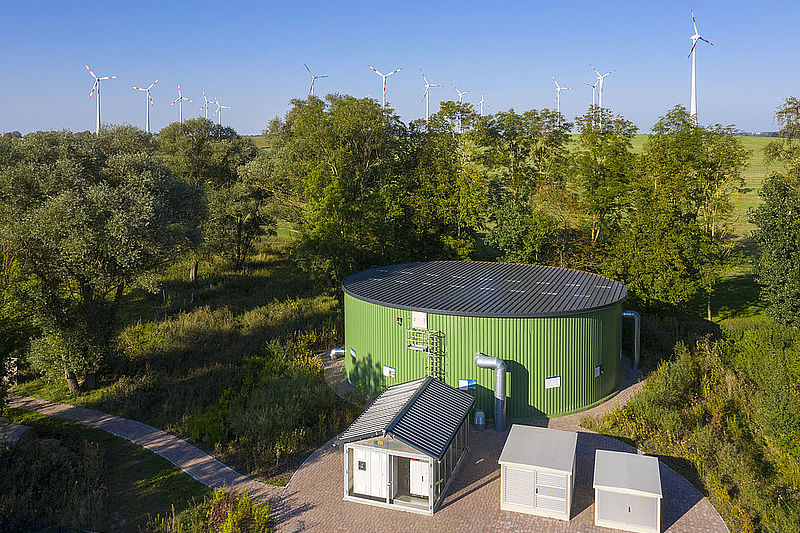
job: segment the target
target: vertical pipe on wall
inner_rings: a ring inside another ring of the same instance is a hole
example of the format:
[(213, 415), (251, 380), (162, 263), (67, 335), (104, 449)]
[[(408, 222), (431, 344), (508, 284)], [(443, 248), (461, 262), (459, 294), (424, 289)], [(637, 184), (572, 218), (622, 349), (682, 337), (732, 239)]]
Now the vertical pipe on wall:
[(638, 370), (640, 355), (640, 342), (641, 318), (638, 312), (631, 310), (625, 310), (621, 313), (623, 318), (631, 318), (634, 320), (633, 345), (633, 368)]
[(505, 410), (506, 388), (506, 369), (503, 360), (496, 357), (491, 357), (481, 353), (477, 353), (474, 358), (475, 365), (481, 368), (487, 368), (495, 370), (494, 395), (495, 400), (494, 419), (495, 430), (502, 433), (505, 429)]

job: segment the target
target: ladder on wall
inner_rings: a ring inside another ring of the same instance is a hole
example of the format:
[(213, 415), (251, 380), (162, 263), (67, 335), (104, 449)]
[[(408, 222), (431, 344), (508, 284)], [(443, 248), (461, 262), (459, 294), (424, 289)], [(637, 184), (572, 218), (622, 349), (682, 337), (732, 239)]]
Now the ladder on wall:
[(443, 379), (442, 349), (441, 332), (425, 329), (412, 327), (406, 330), (406, 349), (423, 352), (426, 356), (425, 363), (425, 375), (434, 377), (441, 380)]

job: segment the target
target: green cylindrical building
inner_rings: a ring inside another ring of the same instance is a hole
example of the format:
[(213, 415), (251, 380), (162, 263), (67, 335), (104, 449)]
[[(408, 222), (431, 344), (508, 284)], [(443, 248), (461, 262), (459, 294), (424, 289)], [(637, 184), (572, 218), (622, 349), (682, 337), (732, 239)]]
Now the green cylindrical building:
[(507, 416), (511, 421), (563, 415), (592, 407), (617, 392), (624, 378), (620, 363), (622, 304), (628, 293), (622, 284), (600, 275), (555, 267), (501, 263), (434, 261), (373, 268), (350, 276), (343, 281), (346, 351), (344, 369), (349, 382), (372, 398), (389, 386), (433, 374), (454, 387), (473, 389), (479, 406), (491, 417), (494, 385), (493, 370), (477, 367), (473, 359), (477, 352), (504, 360), (506, 371)]

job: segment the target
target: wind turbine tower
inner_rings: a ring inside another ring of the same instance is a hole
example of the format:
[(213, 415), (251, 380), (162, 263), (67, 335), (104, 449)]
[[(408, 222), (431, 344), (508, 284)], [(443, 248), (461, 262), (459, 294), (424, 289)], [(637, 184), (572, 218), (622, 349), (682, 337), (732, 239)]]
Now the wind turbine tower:
[(220, 104), (218, 99), (216, 96), (215, 99), (213, 103), (217, 106), (217, 109), (212, 116), (216, 114), (218, 120), (217, 124), (221, 126), (222, 122), (222, 109), (230, 109), (231, 107), (232, 106), (227, 106)]
[(150, 108), (153, 104), (153, 100), (150, 94), (150, 90), (152, 89), (154, 85), (158, 83), (158, 78), (155, 81), (151, 83), (149, 87), (145, 89), (134, 86), (130, 86), (136, 90), (145, 92), (146, 98), (146, 118), (145, 129), (146, 133), (150, 133)]
[(308, 72), (310, 76), (311, 80), (310, 93), (309, 91), (310, 96), (314, 96), (314, 83), (316, 79), (320, 79), (329, 77), (327, 75), (323, 75), (315, 76), (307, 65), (304, 62), (304, 65)]
[(397, 69), (385, 75), (380, 72), (372, 66), (368, 64), (368, 67), (372, 70), (377, 74), (382, 77), (382, 106), (385, 107), (386, 103), (386, 79), (390, 76), (404, 69), (402, 68)]
[(115, 79), (120, 76), (106, 76), (100, 77), (96, 76), (86, 63), (83, 64), (94, 79), (94, 83), (90, 92), (89, 98), (91, 98), (95, 92), (97, 92), (96, 101), (96, 134), (99, 133), (101, 125), (100, 92), (101, 82), (105, 80)]
[(208, 120), (208, 114), (209, 104), (213, 103), (208, 100), (204, 91), (202, 93), (203, 95), (204, 103), (201, 107), (200, 109), (205, 111), (205, 119)]
[(480, 116), (483, 116), (483, 107), (485, 103), (484, 96), (484, 92), (482, 88), (481, 95), (481, 100), (479, 101), (480, 111)]
[(603, 106), (603, 91), (604, 81), (605, 77), (609, 76), (615, 72), (615, 70), (611, 70), (605, 74), (601, 74), (596, 68), (591, 65), (590, 66), (597, 76), (597, 83), (596, 81), (598, 96), (598, 105), (601, 109)]
[(180, 104), (179, 105), (179, 122), (181, 123), (183, 122), (182, 113), (182, 102), (185, 101), (192, 103), (191, 99), (182, 96), (180, 85), (177, 85), (178, 97), (174, 101), (170, 103), (170, 107), (176, 103)]
[(553, 76), (552, 76), (556, 89), (556, 102), (557, 112), (560, 113), (560, 92), (563, 90), (572, 90), (572, 88), (570, 87), (561, 87), (556, 80), (556, 79), (553, 74)]
[(701, 40), (713, 46), (711, 42), (702, 37), (699, 33), (697, 29), (695, 18), (691, 10), (691, 15), (694, 33), (690, 38), (692, 45), (689, 55), (692, 60), (691, 91), (690, 114), (696, 124), (697, 120), (696, 81), (696, 50), (697, 42)]
[(440, 84), (430, 84), (420, 68), (420, 72), (425, 83), (425, 92), (423, 98), (426, 103), (426, 122), (429, 118), (429, 89), (433, 87), (444, 87)]
[(594, 84), (584, 83), (586, 85), (592, 88), (592, 106), (594, 107), (596, 104), (596, 88), (598, 83), (597, 80)]

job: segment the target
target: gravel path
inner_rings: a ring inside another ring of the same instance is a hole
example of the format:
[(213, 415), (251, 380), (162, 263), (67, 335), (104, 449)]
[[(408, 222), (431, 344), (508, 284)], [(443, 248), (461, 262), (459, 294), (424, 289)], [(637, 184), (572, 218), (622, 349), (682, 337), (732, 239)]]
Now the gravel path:
[(238, 473), (193, 445), (173, 435), (140, 422), (86, 408), (51, 402), (35, 398), (11, 395), (9, 399), (8, 407), (25, 410), (79, 423), (99, 429), (142, 446), (166, 459), (198, 481), (211, 488), (217, 488), (236, 493), (244, 493), (260, 503), (269, 503), (272, 508), (277, 502), (283, 487), (271, 486), (251, 479)]

